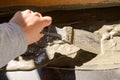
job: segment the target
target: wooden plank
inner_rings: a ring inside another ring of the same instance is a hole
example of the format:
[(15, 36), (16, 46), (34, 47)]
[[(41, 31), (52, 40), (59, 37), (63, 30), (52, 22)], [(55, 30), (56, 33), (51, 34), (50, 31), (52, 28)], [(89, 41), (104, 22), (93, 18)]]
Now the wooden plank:
[[(0, 5), (0, 7), (4, 7), (17, 6), (37, 6), (41, 7), (42, 6), (47, 7), (54, 6), (59, 6), (57, 8), (64, 8), (65, 5), (70, 6), (68, 5), (72, 5), (70, 8), (68, 7), (65, 8), (69, 9), (67, 8), (71, 9), (76, 7), (73, 5), (78, 5), (77, 8), (85, 8), (96, 7), (100, 6), (98, 7), (113, 6), (119, 6), (120, 2), (120, 0), (1, 0)], [(55, 8), (57, 7), (53, 7)]]
[(48, 6), (61, 5), (65, 5), (68, 4), (66, 5), (71, 4), (83, 4), (92, 3), (96, 3), (105, 1), (109, 1), (107, 0), (1, 0), (0, 5), (1, 6), (10, 6), (23, 5), (29, 5), (42, 6)]

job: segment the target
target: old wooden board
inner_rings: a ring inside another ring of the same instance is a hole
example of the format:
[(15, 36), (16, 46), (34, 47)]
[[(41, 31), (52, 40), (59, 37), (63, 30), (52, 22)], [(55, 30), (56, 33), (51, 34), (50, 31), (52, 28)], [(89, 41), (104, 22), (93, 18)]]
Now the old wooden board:
[(119, 6), (120, 2), (119, 0), (51, 0), (53, 1), (45, 0), (40, 1), (42, 0), (25, 0), (27, 1), (19, 0), (14, 0), (16, 1), (10, 0), (1, 0), (0, 5), (0, 7), (4, 7), (17, 6), (31, 6), (46, 7), (50, 7), (49, 10), (50, 8), (58, 10), (59, 9), (79, 9), (90, 8), (105, 7), (115, 6)]

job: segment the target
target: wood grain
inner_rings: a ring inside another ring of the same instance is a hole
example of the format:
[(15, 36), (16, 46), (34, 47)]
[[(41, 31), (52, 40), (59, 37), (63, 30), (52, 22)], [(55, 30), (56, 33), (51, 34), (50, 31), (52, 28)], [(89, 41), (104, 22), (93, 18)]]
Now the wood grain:
[(26, 5), (41, 6), (49, 6), (60, 5), (64, 5), (68, 4), (66, 5), (73, 4), (83, 4), (92, 3), (96, 3), (105, 1), (109, 1), (107, 0), (1, 0), (0, 5), (0, 7), (8, 6), (12, 6), (21, 5), (21, 6)]

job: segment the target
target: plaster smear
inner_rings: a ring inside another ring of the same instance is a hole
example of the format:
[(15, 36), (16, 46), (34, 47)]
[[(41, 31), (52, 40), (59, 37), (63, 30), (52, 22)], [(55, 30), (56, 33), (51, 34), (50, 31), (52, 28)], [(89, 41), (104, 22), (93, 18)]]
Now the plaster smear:
[(49, 43), (46, 49), (47, 53), (49, 59), (53, 59), (55, 54), (55, 53), (59, 53), (68, 57), (74, 58), (76, 55), (78, 50), (79, 52), (80, 48), (66, 42), (62, 40), (57, 40), (59, 41), (55, 41), (51, 43)]
[(84, 64), (80, 67), (77, 66), (76, 69), (80, 69), (95, 70), (102, 70), (106, 69), (104, 70), (109, 69), (120, 68), (120, 24), (117, 24), (113, 25), (108, 25), (104, 26), (99, 30), (97, 31), (102, 34), (100, 34), (101, 36), (101, 54), (100, 54), (90, 61)]

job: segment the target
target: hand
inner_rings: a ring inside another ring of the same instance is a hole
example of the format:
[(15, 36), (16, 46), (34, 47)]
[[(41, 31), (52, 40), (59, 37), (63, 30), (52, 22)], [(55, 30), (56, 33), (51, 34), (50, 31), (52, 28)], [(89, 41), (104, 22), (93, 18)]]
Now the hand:
[(40, 34), (40, 33), (44, 28), (52, 23), (52, 18), (48, 16), (43, 17), (40, 13), (31, 11), (32, 10), (26, 10), (24, 11), (20, 11), (16, 12), (12, 19), (8, 22), (11, 22), (17, 24), (22, 28), (26, 36), (28, 44), (31, 44), (37, 41), (44, 36), (42, 35), (44, 34)]

